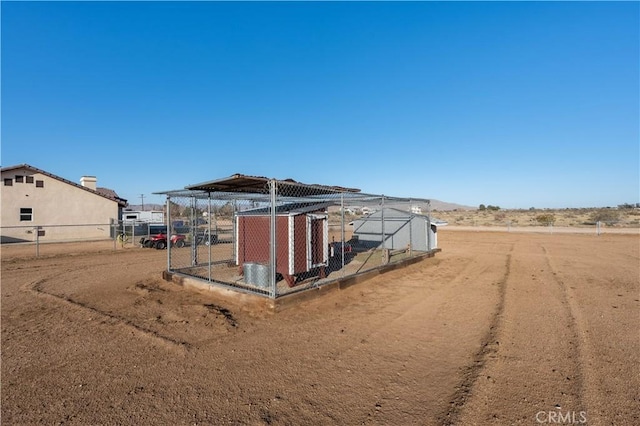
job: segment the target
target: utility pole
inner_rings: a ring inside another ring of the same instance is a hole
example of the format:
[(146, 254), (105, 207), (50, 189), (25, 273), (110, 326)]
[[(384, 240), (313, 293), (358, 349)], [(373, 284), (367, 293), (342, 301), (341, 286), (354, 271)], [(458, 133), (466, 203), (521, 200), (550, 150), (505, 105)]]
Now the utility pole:
[(145, 198), (144, 194), (140, 194), (141, 202), (141, 210), (144, 211), (144, 196)]

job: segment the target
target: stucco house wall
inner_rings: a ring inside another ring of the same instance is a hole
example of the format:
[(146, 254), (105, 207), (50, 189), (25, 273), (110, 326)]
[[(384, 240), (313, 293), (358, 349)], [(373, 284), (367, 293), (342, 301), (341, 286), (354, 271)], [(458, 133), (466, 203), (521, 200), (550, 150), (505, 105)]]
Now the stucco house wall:
[[(3, 241), (22, 240), (31, 241), (35, 239), (34, 227), (42, 226), (45, 232), (39, 241), (56, 240), (106, 238), (110, 237), (111, 229), (109, 225), (111, 221), (120, 219), (122, 209), (126, 204), (126, 200), (121, 199), (112, 191), (101, 188), (95, 189), (78, 184), (28, 165), (3, 168), (0, 184), (1, 192), (1, 231)], [(87, 181), (95, 183), (95, 179)]]

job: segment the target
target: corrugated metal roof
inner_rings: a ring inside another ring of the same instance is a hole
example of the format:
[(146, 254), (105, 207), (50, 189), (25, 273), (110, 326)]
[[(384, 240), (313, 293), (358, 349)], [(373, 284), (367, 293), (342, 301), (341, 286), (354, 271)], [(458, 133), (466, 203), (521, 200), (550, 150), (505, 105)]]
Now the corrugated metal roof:
[(359, 189), (315, 184), (306, 184), (290, 179), (280, 180), (271, 178), (256, 176), (251, 176), (240, 174), (235, 174), (226, 178), (196, 184), (184, 187), (188, 190), (212, 192), (225, 192), (256, 193), (261, 194), (268, 193), (268, 186), (269, 182), (274, 181), (278, 184), (278, 194), (282, 196), (306, 196), (332, 194), (348, 192), (356, 193), (361, 191)]

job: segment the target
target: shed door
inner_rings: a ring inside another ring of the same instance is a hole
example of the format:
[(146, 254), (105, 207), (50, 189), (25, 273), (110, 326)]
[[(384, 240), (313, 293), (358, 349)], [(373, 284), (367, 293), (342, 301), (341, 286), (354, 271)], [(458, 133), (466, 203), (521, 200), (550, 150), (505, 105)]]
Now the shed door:
[(328, 218), (326, 215), (310, 214), (307, 217), (307, 240), (308, 244), (307, 249), (307, 265), (309, 269), (315, 267), (328, 265)]

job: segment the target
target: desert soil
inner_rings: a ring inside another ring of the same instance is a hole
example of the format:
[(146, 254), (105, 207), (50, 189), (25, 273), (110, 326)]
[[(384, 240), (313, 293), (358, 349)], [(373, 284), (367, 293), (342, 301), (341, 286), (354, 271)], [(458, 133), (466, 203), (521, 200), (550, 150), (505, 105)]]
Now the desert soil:
[(2, 424), (142, 425), (153, 424), (344, 425), (545, 424), (640, 425), (640, 252), (640, 236), (441, 231), (438, 238), (442, 251), (437, 256), (277, 313), (254, 312), (160, 280), (167, 252), (136, 248), (90, 252), (66, 248), (57, 255), (51, 246), (36, 260), (19, 247), (2, 247), (1, 325), (2, 329)]

